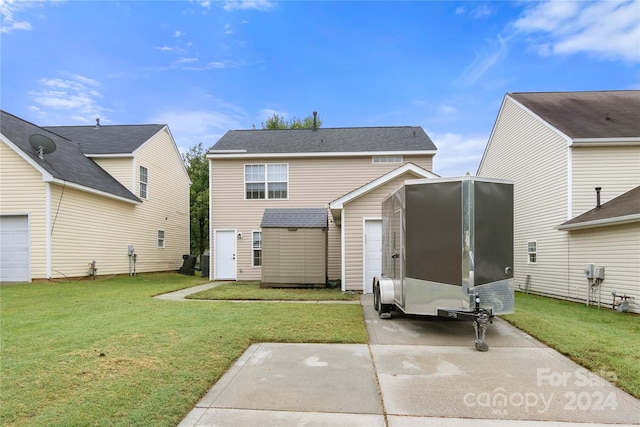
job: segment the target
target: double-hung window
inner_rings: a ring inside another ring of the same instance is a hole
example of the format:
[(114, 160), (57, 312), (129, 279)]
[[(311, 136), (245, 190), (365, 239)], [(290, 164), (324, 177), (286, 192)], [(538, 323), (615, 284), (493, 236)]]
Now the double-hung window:
[(252, 247), (253, 253), (252, 260), (253, 258), (252, 265), (255, 266), (262, 266), (262, 233), (259, 231), (254, 231), (252, 234)]
[(146, 167), (140, 166), (140, 175), (139, 179), (140, 189), (140, 197), (146, 199), (147, 197), (148, 183), (148, 171)]
[(537, 263), (537, 242), (535, 241), (528, 241), (527, 244), (528, 262), (529, 264), (533, 264)]
[(288, 164), (252, 164), (250, 165), (245, 165), (245, 199), (288, 199)]
[(165, 231), (163, 230), (158, 230), (157, 233), (157, 247), (160, 248), (165, 248)]

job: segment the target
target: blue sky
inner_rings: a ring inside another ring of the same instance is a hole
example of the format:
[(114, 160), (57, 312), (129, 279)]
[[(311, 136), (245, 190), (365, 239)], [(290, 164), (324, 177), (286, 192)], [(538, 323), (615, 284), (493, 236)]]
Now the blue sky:
[(426, 1), (185, 1), (0, 1), (2, 13), (0, 103), (3, 110), (40, 125), (65, 125), (94, 124), (97, 116), (103, 124), (167, 123), (182, 152), (200, 142), (210, 148), (227, 130), (258, 127), (273, 113), (298, 118), (318, 111), (325, 127), (380, 126), (422, 126), (438, 147), (433, 171), (445, 177), (475, 172), (506, 92), (640, 89), (640, 1), (573, 2), (521, 1), (466, 2)]

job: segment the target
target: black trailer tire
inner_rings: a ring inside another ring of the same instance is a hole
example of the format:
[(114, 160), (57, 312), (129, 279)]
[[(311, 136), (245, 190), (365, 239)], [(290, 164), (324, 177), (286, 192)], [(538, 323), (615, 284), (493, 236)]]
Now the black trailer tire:
[(375, 311), (379, 311), (380, 292), (379, 285), (377, 284), (374, 285), (374, 290), (373, 294), (374, 298), (374, 307)]

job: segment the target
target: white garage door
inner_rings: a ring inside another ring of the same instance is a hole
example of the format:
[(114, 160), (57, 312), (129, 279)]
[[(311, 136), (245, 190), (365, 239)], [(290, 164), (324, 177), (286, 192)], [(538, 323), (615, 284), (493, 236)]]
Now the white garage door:
[(364, 255), (364, 293), (373, 293), (373, 277), (381, 275), (382, 257), (382, 220), (365, 220), (365, 232)]
[(0, 216), (0, 282), (28, 282), (30, 278), (29, 275), (29, 239), (28, 218), (25, 214), (24, 216)]

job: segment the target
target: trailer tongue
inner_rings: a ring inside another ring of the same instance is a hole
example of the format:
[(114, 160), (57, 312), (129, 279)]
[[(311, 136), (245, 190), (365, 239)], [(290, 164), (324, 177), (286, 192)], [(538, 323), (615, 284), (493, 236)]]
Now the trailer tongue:
[(475, 346), (480, 352), (489, 350), (485, 338), (487, 326), (495, 315), (514, 313), (513, 262), (513, 185), (510, 181), (467, 176), (456, 178), (444, 178), (405, 181), (405, 185), (390, 195), (382, 204), (383, 226), (383, 252), (382, 275), (373, 279), (374, 305), (381, 318), (390, 318), (392, 309), (398, 309), (407, 314), (437, 316), (472, 321), (475, 331)]

